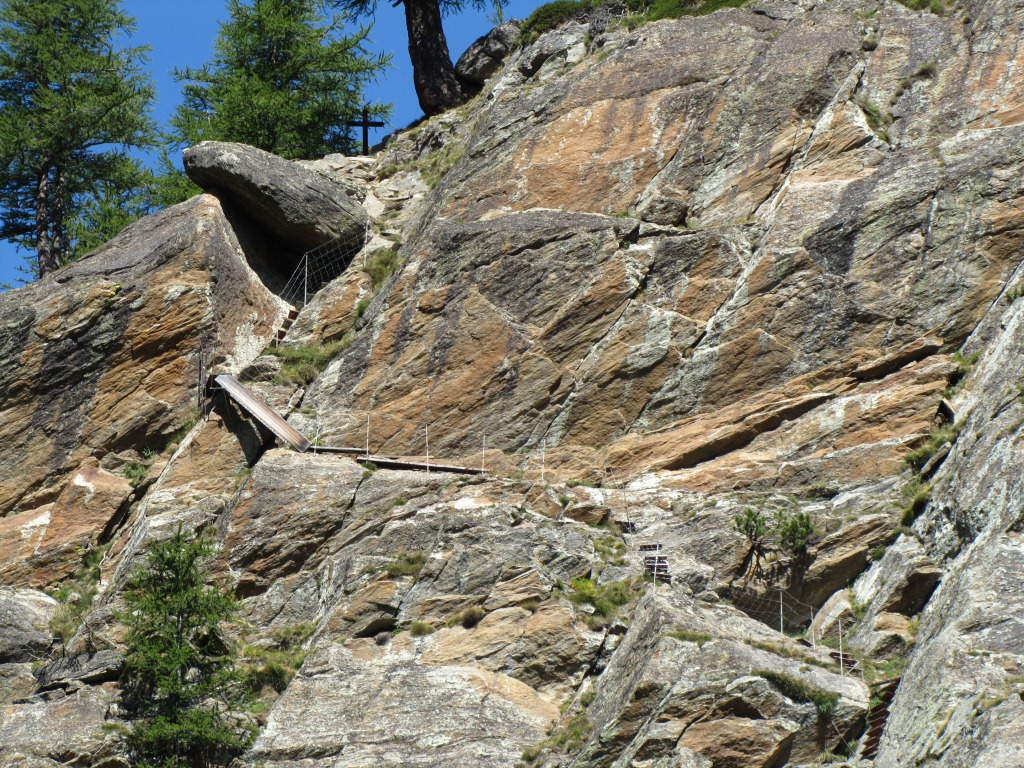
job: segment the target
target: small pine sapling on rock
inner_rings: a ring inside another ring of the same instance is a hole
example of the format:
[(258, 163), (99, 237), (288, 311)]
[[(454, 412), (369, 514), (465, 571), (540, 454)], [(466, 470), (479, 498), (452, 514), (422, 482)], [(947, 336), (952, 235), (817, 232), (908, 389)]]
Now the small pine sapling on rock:
[(220, 624), (234, 616), (236, 608), (231, 594), (207, 582), (212, 545), (205, 537), (189, 537), (179, 527), (173, 538), (152, 544), (144, 564), (132, 574), (125, 596), (127, 608), (119, 617), (127, 626), (125, 667), (121, 678), (124, 705), (136, 723), (127, 741), (132, 765), (157, 768), (206, 768), (213, 765), (226, 765), (251, 742), (251, 734), (231, 723), (226, 714), (241, 705), (245, 690), (232, 651), (217, 632)]

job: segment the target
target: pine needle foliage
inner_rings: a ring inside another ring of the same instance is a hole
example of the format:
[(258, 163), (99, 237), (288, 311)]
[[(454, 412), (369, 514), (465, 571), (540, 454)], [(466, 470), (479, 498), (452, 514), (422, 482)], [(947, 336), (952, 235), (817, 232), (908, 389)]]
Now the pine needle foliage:
[[(171, 120), (174, 139), (189, 145), (205, 140), (242, 142), (288, 158), (309, 158), (356, 149), (347, 122), (359, 115), (364, 105), (362, 90), (388, 66), (389, 56), (372, 56), (363, 47), (370, 29), (364, 26), (351, 35), (342, 33), (348, 17), (328, 11), (324, 0), (228, 0), (228, 20), (221, 25), (212, 60), (202, 67), (176, 70), (175, 77), (183, 83), (184, 101)], [(373, 117), (386, 116), (388, 108), (374, 103), (368, 107)]]
[(26, 260), (42, 276), (113, 235), (126, 219), (119, 207), (145, 208), (141, 196), (149, 177), (129, 151), (154, 146), (157, 134), (149, 111), (156, 92), (144, 69), (147, 47), (119, 47), (117, 42), (134, 31), (134, 19), (121, 11), (117, 0), (0, 0), (0, 208), (0, 237), (36, 253)]
[(782, 548), (798, 559), (806, 555), (808, 545), (815, 532), (814, 524), (810, 514), (806, 512), (800, 512), (790, 515), (780, 511), (776, 513), (776, 527)]
[(134, 572), (125, 595), (127, 610), (119, 617), (127, 626), (125, 667), (121, 678), (124, 705), (136, 722), (128, 741), (130, 757), (139, 768), (203, 768), (226, 764), (246, 747), (252, 737), (229, 722), (227, 712), (241, 706), (244, 689), (233, 653), (218, 633), (218, 626), (236, 613), (232, 595), (206, 582), (212, 546), (207, 538), (187, 536), (180, 527), (172, 538), (152, 545), (144, 565)]
[(768, 531), (767, 521), (764, 516), (760, 511), (750, 508), (746, 508), (734, 517), (734, 524), (737, 530), (745, 536), (754, 548), (760, 546)]

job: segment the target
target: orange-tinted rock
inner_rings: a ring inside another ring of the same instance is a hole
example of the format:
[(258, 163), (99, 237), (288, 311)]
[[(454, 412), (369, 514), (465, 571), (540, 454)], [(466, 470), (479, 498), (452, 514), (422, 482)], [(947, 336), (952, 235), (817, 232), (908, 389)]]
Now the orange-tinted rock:
[(74, 474), (56, 501), (42, 508), (0, 519), (0, 581), (6, 585), (41, 587), (51, 585), (71, 575), (81, 564), (83, 554), (97, 544), (100, 537), (115, 521), (115, 517), (126, 512), (125, 506), (132, 489), (127, 478), (101, 470), (96, 459), (87, 459)]
[(201, 354), (212, 355), (233, 366), (248, 362), (265, 344), (283, 311), (281, 304), (264, 286), (243, 257), (243, 244), (257, 261), (264, 255), (244, 231), (234, 232), (230, 216), (213, 196), (203, 195), (141, 221), (87, 257), (38, 282), (6, 294), (0, 299), (0, 323), (11, 330), (4, 337), (5, 374), (0, 378), (0, 442), (6, 447), (0, 456), (0, 514), (29, 509), (54, 501), (68, 482), (72, 471), (88, 458), (128, 449), (162, 448), (169, 435), (190, 418), (196, 406)]
[(783, 760), (795, 731), (795, 724), (787, 725), (776, 722), (735, 717), (725, 717), (689, 726), (679, 741), (679, 746), (692, 750), (710, 759), (714, 768), (771, 768)]

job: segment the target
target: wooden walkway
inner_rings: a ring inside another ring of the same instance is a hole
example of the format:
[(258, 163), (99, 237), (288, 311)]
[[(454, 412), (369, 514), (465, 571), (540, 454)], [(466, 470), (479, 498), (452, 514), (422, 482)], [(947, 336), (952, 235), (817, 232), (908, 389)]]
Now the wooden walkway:
[(313, 453), (338, 454), (351, 456), (359, 461), (372, 463), (379, 468), (386, 469), (405, 469), (430, 472), (442, 472), (471, 475), (478, 475), (483, 474), (483, 470), (477, 468), (440, 463), (411, 458), (367, 454), (364, 449), (354, 448), (323, 446), (314, 446), (309, 451)]
[(215, 385), (221, 388), (243, 409), (280, 439), (301, 453), (319, 453), (348, 455), (363, 461), (371, 462), (380, 469), (400, 469), (416, 471), (437, 472), (471, 475), (483, 474), (483, 469), (433, 462), (426, 459), (370, 455), (363, 449), (321, 446), (313, 446), (311, 441), (299, 432), (260, 397), (229, 375), (221, 374), (214, 378)]

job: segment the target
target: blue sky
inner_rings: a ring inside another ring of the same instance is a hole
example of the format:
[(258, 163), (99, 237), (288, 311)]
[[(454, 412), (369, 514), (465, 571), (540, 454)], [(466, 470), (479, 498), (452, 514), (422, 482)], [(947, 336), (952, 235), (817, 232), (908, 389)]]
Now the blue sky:
[[(226, 17), (225, 4), (216, 0), (123, 0), (122, 8), (137, 19), (137, 29), (131, 41), (133, 45), (151, 46), (149, 68), (157, 88), (157, 102), (154, 108), (154, 117), (161, 125), (165, 124), (180, 100), (179, 86), (170, 74), (175, 67), (200, 66), (210, 58), (219, 25)], [(392, 102), (393, 112), (388, 128), (371, 131), (371, 141), (377, 141), (392, 129), (404, 127), (422, 115), (416, 99), (408, 53), (403, 9), (392, 7), (391, 0), (380, 0), (368, 46), (373, 52), (382, 51), (392, 53), (392, 66), (381, 81), (366, 91), (367, 101)], [(451, 55), (455, 60), (478, 37), (490, 29), (486, 11), (468, 10), (445, 18), (445, 30)], [(16, 268), (23, 264), (23, 255), (8, 243), (0, 242), (0, 283), (16, 283), (20, 275)], [(523, 18), (544, 0), (511, 0), (505, 11), (505, 18)]]

